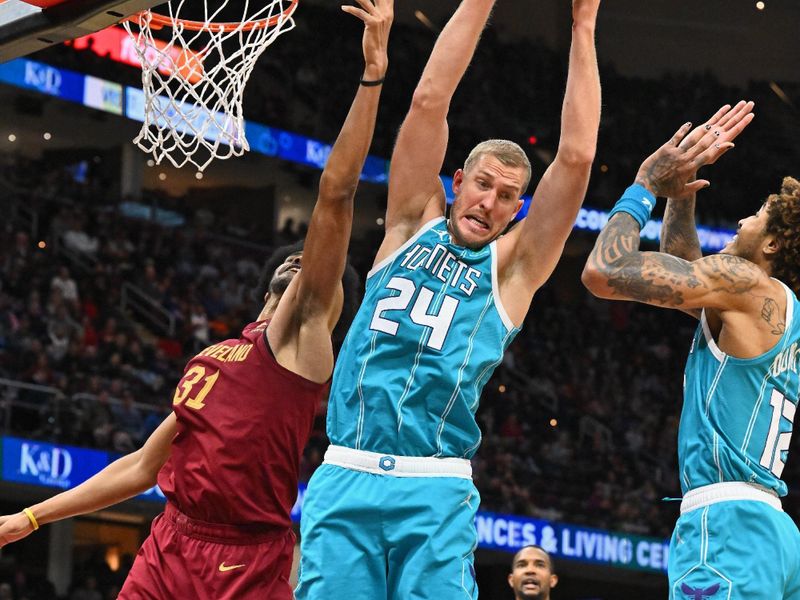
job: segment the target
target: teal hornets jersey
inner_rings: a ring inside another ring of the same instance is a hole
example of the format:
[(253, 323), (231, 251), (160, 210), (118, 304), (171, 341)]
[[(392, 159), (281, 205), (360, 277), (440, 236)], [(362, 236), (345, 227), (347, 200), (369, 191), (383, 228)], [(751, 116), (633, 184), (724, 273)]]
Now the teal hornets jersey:
[(787, 494), (786, 484), (780, 479), (787, 457), (800, 390), (800, 376), (798, 372), (798, 356), (800, 352), (800, 318), (797, 298), (786, 285), (787, 305), (785, 332), (773, 348), (760, 356), (750, 359), (740, 359), (724, 354), (716, 344), (710, 332), (704, 312), (694, 338), (685, 371), (684, 402), (678, 437), (678, 448), (681, 486), (684, 492), (702, 486), (721, 482), (738, 481), (758, 484), (783, 496)]
[(409, 456), (471, 457), (479, 447), (481, 436), (475, 417), (481, 392), (517, 331), (501, 305), (497, 281), (497, 251), (495, 242), (475, 251), (453, 244), (444, 217), (425, 224), (408, 242), (369, 271), (364, 300), (351, 326), (336, 363), (328, 408), (327, 431), (332, 444), (368, 451)]

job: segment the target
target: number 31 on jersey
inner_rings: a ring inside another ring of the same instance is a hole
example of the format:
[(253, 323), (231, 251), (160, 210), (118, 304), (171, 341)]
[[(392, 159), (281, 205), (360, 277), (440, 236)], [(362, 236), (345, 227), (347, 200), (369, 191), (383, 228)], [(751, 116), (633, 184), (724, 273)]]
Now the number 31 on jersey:
[[(173, 406), (181, 405), (185, 401), (188, 408), (198, 410), (202, 409), (205, 405), (203, 401), (211, 390), (219, 377), (219, 370), (208, 373), (206, 367), (201, 365), (197, 365), (188, 370), (177, 386), (173, 399)], [(202, 383), (202, 387), (191, 397), (189, 397), (193, 390)]]

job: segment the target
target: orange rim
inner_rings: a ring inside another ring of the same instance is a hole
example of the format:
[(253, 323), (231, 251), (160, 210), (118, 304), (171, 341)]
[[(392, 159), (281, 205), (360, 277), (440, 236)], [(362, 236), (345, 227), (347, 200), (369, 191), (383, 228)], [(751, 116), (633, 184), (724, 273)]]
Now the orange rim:
[[(205, 22), (180, 19), (172, 19), (166, 16), (150, 12), (149, 17), (150, 27), (157, 30), (166, 27), (174, 27), (174, 23), (180, 23), (186, 30), (195, 31), (211, 30), (229, 32), (239, 30), (248, 31), (276, 26), (282, 20), (288, 18), (294, 13), (299, 0), (291, 0), (291, 4), (279, 15), (275, 15), (269, 18), (256, 20), (243, 24), (239, 22)], [(145, 11), (128, 19), (140, 25), (147, 18)]]

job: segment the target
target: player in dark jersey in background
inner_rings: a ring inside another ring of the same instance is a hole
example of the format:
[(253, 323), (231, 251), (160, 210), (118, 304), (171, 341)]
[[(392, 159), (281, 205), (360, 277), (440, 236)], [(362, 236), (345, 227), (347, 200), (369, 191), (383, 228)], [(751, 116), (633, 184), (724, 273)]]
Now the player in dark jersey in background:
[(359, 7), (345, 5), (342, 9), (364, 21), (363, 47), (365, 66), (359, 89), (321, 178), (318, 197), (302, 252), (294, 252), (274, 272), (258, 321), (247, 326), (238, 339), (225, 340), (202, 351), (189, 362), (175, 392), (172, 412), (139, 450), (120, 459), (83, 484), (14, 515), (0, 517), (0, 546), (23, 538), (43, 524), (104, 508), (142, 493), (158, 482), (168, 500), (165, 511), (154, 520), (151, 535), (144, 542), (119, 597), (125, 599), (250, 599), (289, 600), (292, 596), (289, 580), (295, 538), (291, 529), (290, 510), (296, 499), (300, 457), (311, 431), (315, 410), (328, 385), (334, 361), (331, 333), (338, 322), (343, 301), (342, 281), (352, 221), (353, 198), (373, 134), (382, 81), (388, 65), (387, 45), (393, 14), (393, 0), (358, 1)]

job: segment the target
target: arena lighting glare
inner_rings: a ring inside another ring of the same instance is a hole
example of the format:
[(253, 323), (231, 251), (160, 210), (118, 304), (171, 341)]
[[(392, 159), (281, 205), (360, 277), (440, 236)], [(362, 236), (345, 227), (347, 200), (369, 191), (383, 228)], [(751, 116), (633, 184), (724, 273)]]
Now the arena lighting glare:
[(16, 141), (17, 137), (14, 133), (8, 135), (8, 141), (13, 143), (14, 142)]
[(199, 171), (195, 173), (195, 178), (199, 180), (202, 180), (204, 175), (203, 174), (203, 173)]
[(759, 10), (764, 10), (765, 6), (765, 2), (761, 1), (757, 1), (759, 2), (756, 2), (756, 8)]
[(48, 140), (47, 141), (51, 140), (52, 136), (51, 133), (47, 132), (46, 131), (43, 135), (44, 140)]
[(438, 33), (438, 29), (427, 16), (420, 10), (415, 10), (414, 14), (417, 19), (423, 24), (431, 30)]

